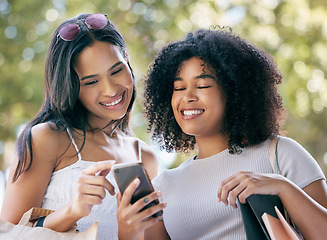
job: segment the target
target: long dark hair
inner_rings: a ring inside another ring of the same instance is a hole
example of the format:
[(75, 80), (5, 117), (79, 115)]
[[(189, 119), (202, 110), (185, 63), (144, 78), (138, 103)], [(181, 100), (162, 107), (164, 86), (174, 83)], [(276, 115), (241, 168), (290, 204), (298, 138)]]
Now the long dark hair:
[(200, 29), (187, 35), (185, 39), (171, 43), (164, 47), (156, 57), (145, 80), (145, 113), (149, 122), (148, 132), (152, 130), (152, 138), (168, 151), (182, 151), (187, 152), (194, 149), (196, 142), (195, 137), (184, 133), (175, 119), (171, 105), (171, 101), (175, 77), (182, 62), (191, 58), (197, 56), (214, 67), (217, 74), (218, 84), (222, 87), (226, 100), (226, 105), (222, 132), (228, 136), (230, 153), (236, 153), (240, 152), (238, 148), (257, 144), (272, 136), (280, 133), (280, 129), (283, 119), (282, 112), (284, 111), (281, 97), (277, 90), (277, 85), (281, 83), (282, 77), (272, 57), (263, 50), (256, 47), (252, 44), (234, 34), (227, 29), (217, 31)]
[[(73, 67), (77, 56), (82, 52), (85, 47), (89, 46), (96, 41), (108, 42), (119, 47), (122, 55), (127, 61), (126, 46), (123, 38), (114, 25), (109, 22), (103, 29), (90, 29), (80, 23), (80, 32), (74, 41), (66, 41), (60, 38), (58, 34), (60, 29), (65, 25), (70, 23), (83, 22), (91, 14), (81, 14), (73, 18), (64, 21), (55, 31), (51, 40), (47, 55), (45, 69), (45, 84), (43, 105), (37, 115), (26, 127), (17, 140), (16, 147), (18, 158), (18, 163), (13, 178), (15, 182), (20, 175), (31, 167), (33, 159), (33, 155), (31, 137), (31, 131), (32, 127), (40, 123), (51, 122), (56, 126), (51, 128), (64, 132), (67, 128), (71, 133), (76, 129), (82, 130), (84, 138), (81, 150), (84, 145), (86, 128), (90, 128), (87, 118), (87, 111), (78, 99), (80, 87), (80, 81)], [(134, 81), (132, 98), (128, 107), (127, 112), (123, 118), (107, 123), (113, 125), (113, 129), (118, 128), (128, 135), (129, 131), (129, 124), (130, 112), (134, 103), (136, 94)], [(128, 63), (130, 69), (134, 80), (134, 77), (132, 69)], [(27, 161), (29, 155), (31, 161)]]

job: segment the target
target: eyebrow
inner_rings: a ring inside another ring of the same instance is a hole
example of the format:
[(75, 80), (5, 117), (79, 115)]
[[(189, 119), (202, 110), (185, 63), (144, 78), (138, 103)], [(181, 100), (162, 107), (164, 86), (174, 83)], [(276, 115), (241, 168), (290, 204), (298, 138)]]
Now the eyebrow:
[[(209, 74), (201, 74), (197, 76), (196, 75), (195, 79), (201, 79), (210, 78), (214, 80), (215, 80), (215, 77)], [(178, 77), (177, 76), (174, 80), (174, 82), (177, 81), (182, 81), (182, 78)]]
[[(91, 75), (85, 76), (80, 79), (81, 81), (84, 80), (92, 78), (98, 76), (98, 74), (95, 74)], [(108, 70), (109, 71), (113, 70), (113, 69), (123, 63), (120, 61), (111, 66)]]
[(214, 81), (215, 77), (213, 75), (207, 74), (202, 74), (198, 76), (196, 76), (196, 79), (209, 78), (213, 79)]

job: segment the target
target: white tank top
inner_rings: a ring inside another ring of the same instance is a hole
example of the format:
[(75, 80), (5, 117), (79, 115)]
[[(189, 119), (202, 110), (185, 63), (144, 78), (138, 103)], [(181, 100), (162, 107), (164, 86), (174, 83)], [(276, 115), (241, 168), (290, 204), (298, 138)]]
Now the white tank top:
[[(67, 130), (73, 144), (77, 152), (78, 157), (78, 161), (71, 165), (57, 171), (53, 172), (43, 200), (42, 207), (47, 209), (56, 210), (67, 204), (73, 199), (76, 189), (77, 180), (81, 171), (95, 163), (95, 162), (82, 160), (80, 152), (70, 132)], [(98, 240), (109, 240), (118, 239), (118, 225), (116, 216), (117, 208), (116, 196), (111, 196), (108, 191), (101, 205), (94, 205), (89, 216), (84, 217), (77, 222), (77, 229), (80, 231), (86, 231), (93, 223), (98, 222)], [(107, 175), (107, 179), (112, 183), (115, 188), (116, 193), (118, 193), (118, 187), (111, 172)], [(138, 144), (138, 160), (141, 161), (141, 149), (139, 141)]]

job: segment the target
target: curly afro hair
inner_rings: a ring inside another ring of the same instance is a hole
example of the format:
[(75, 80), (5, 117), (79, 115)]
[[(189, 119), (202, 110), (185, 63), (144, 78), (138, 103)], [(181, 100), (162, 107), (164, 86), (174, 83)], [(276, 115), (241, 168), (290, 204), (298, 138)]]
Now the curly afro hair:
[(223, 89), (226, 99), (226, 105), (222, 132), (228, 136), (230, 153), (238, 153), (240, 148), (257, 144), (279, 133), (282, 121), (283, 104), (282, 99), (277, 90), (277, 85), (281, 83), (282, 77), (272, 57), (264, 51), (229, 31), (225, 29), (219, 30), (208, 30), (201, 29), (188, 34), (184, 40), (173, 42), (164, 47), (154, 60), (145, 79), (145, 114), (149, 122), (148, 131), (152, 132), (152, 139), (159, 143), (165, 151), (187, 152), (195, 149), (196, 140), (194, 136), (185, 134), (176, 122), (171, 105), (171, 100), (173, 92), (174, 80), (182, 62), (196, 56), (214, 67), (217, 73), (218, 83)]

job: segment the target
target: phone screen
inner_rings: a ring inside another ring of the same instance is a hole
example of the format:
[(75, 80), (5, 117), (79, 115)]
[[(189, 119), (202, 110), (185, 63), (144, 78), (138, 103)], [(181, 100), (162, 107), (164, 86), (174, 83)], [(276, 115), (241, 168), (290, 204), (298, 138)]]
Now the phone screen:
[[(117, 164), (112, 167), (113, 174), (116, 181), (118, 185), (120, 192), (123, 194), (126, 189), (135, 178), (139, 178), (141, 182), (133, 194), (131, 200), (131, 204), (133, 204), (141, 198), (146, 196), (154, 191), (153, 187), (146, 171), (142, 163), (138, 162), (136, 163), (129, 163)], [(159, 200), (154, 200), (154, 201), (145, 206), (141, 211), (154, 205), (159, 204)], [(162, 216), (162, 210), (153, 215), (153, 217)]]

